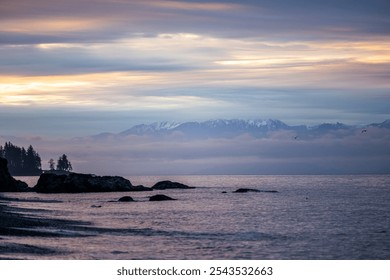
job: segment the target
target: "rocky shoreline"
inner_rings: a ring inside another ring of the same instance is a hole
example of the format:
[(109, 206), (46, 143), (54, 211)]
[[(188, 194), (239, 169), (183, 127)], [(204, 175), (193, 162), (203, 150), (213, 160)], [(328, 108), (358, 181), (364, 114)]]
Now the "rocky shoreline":
[[(79, 228), (86, 228), (90, 223), (60, 219), (43, 219), (39, 217), (34, 217), (30, 210), (25, 212), (25, 209), (10, 206), (9, 203), (13, 201), (38, 202), (42, 203), (42, 200), (24, 200), (5, 197), (0, 194), (0, 250), (3, 256), (0, 259), (7, 259), (6, 255), (15, 253), (22, 254), (29, 254), (38, 256), (47, 255), (53, 255), (61, 253), (61, 249), (29, 245), (25, 244), (16, 243), (9, 241), (8, 237), (35, 237), (39, 238), (50, 237), (69, 237), (69, 235), (60, 232), (68, 231), (72, 231), (76, 233)], [(46, 201), (47, 203), (51, 203), (51, 201)]]
[[(1, 222), (0, 227), (0, 236), (28, 236), (51, 237), (59, 237), (63, 235), (58, 232), (47, 230), (51, 228), (55, 229), (58, 228), (64, 229), (65, 228), (69, 229), (78, 226), (85, 226), (90, 224), (78, 221), (73, 221), (58, 219), (46, 219), (36, 218), (29, 212), (25, 215), (23, 209), (7, 205), (9, 201), (13, 201), (38, 202), (42, 203), (42, 200), (24, 200), (5, 197), (0, 195), (0, 218)], [(50, 200), (45, 202), (50, 203)]]
[(120, 192), (147, 191), (171, 189), (190, 189), (195, 188), (181, 183), (169, 181), (164, 181), (158, 182), (153, 186), (151, 188), (140, 185), (135, 186), (128, 180), (119, 176), (99, 176), (91, 174), (86, 174), (70, 172), (65, 174), (47, 173), (41, 174), (37, 183), (34, 187), (31, 188), (24, 182), (14, 179), (10, 174), (7, 167), (7, 160), (0, 157), (0, 192), (26, 192), (49, 193), (75, 193), (98, 192)]
[[(32, 203), (37, 202), (41, 202), (51, 203), (51, 200), (44, 201), (40, 200), (11, 198), (5, 197), (0, 194), (0, 250), (3, 255), (15, 253), (38, 255), (48, 255), (61, 253), (60, 249), (57, 249), (7, 242), (7, 236), (27, 237), (71, 237), (90, 236), (108, 229), (102, 229), (94, 227), (90, 223), (61, 219), (43, 219), (38, 216), (31, 215), (30, 211), (8, 205), (11, 201), (20, 201)], [(42, 173), (35, 187), (30, 187), (25, 183), (12, 177), (8, 169), (6, 159), (0, 157), (0, 193), (15, 192), (60, 193), (112, 192), (131, 192), (148, 191), (170, 189), (191, 189), (192, 187), (176, 182), (164, 181), (156, 183), (153, 187), (135, 186), (128, 180), (122, 177), (116, 176), (98, 176), (90, 174), (72, 173), (63, 174), (49, 173)], [(151, 196), (150, 201), (174, 200), (174, 199), (161, 195)], [(130, 201), (128, 196), (126, 201)]]

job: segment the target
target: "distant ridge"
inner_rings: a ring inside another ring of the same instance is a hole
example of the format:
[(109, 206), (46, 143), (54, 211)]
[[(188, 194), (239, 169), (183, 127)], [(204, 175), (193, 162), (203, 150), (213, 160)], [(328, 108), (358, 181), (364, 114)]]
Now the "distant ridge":
[(227, 120), (223, 119), (217, 119), (215, 120), (210, 120), (202, 122), (186, 122), (182, 123), (170, 122), (158, 122), (147, 125), (143, 124), (135, 126), (118, 134), (123, 136), (128, 135), (137, 135), (162, 134), (172, 132), (181, 132), (187, 134), (212, 134), (210, 135), (220, 134), (226, 136), (230, 134), (234, 134), (248, 132), (264, 132), (272, 130), (287, 129), (290, 127), (279, 120), (274, 120), (270, 119), (266, 120), (252, 120), (248, 121), (236, 119)]
[(139, 124), (117, 134), (111, 133), (103, 133), (93, 136), (94, 138), (103, 139), (110, 137), (124, 137), (132, 135), (145, 136), (167, 136), (175, 134), (182, 135), (183, 137), (200, 138), (208, 137), (217, 138), (228, 138), (246, 134), (256, 137), (264, 137), (271, 132), (280, 131), (289, 131), (301, 137), (313, 136), (338, 131), (340, 130), (354, 132), (363, 128), (366, 130), (371, 127), (390, 129), (390, 119), (380, 123), (374, 123), (362, 126), (355, 126), (344, 124), (339, 122), (335, 123), (323, 123), (315, 126), (299, 125), (291, 126), (277, 119), (256, 119), (252, 120), (232, 119), (216, 119), (202, 122), (170, 122), (166, 121), (160, 122), (156, 122), (149, 124)]

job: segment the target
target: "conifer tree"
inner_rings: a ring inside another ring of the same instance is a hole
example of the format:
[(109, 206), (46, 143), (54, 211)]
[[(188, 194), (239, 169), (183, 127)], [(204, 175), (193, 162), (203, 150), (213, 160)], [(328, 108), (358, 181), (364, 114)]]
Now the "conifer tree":
[(7, 159), (9, 172), (13, 175), (17, 175), (21, 176), (26, 175), (38, 175), (42, 173), (41, 166), (41, 159), (38, 153), (34, 149), (31, 144), (26, 151), (24, 147), (21, 148), (15, 145), (10, 142), (6, 142), (4, 147), (0, 146), (0, 156)]
[(60, 156), (57, 162), (57, 170), (66, 171), (71, 171), (72, 169), (72, 167), (71, 162), (70, 162), (65, 154), (61, 155), (63, 156)]
[(55, 170), (55, 164), (54, 159), (51, 158), (48, 162), (49, 164), (49, 168), (51, 171)]

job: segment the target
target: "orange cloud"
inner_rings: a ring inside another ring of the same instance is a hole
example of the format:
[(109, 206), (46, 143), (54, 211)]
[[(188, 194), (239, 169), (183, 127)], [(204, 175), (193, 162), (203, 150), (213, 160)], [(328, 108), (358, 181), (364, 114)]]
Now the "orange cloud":
[(66, 32), (81, 31), (92, 30), (100, 28), (105, 25), (107, 25), (107, 21), (102, 20), (98, 19), (88, 18), (48, 18), (30, 19), (19, 19), (15, 20), (11, 19), (5, 20), (0, 20), (0, 31), (7, 32), (23, 33), (36, 34), (57, 34), (57, 32)]
[(185, 10), (195, 10), (212, 11), (231, 10), (235, 10), (244, 7), (238, 4), (216, 3), (211, 2), (209, 3), (191, 3), (180, 1), (151, 1), (148, 4), (156, 7), (172, 9)]

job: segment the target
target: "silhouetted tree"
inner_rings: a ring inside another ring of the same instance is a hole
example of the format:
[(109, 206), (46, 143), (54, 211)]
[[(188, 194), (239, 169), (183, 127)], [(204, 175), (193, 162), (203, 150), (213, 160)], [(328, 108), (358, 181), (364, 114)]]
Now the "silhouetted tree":
[(49, 164), (49, 168), (51, 171), (55, 170), (55, 163), (54, 159), (51, 158), (48, 162)]
[(24, 147), (21, 148), (15, 145), (10, 142), (6, 142), (3, 148), (0, 145), (0, 156), (8, 160), (8, 166), (9, 172), (13, 175), (38, 175), (42, 173), (41, 166), (41, 159), (38, 153), (32, 148), (31, 144), (26, 151)]
[(65, 154), (64, 154), (58, 159), (57, 164), (57, 170), (66, 171), (71, 171), (72, 169), (72, 167), (71, 162), (70, 162)]
[(32, 173), (36, 172), (37, 169), (41, 170), (41, 159), (38, 153), (37, 154), (31, 145), (30, 145), (27, 150), (28, 151), (22, 152), (22, 157), (24, 158), (23, 163), (23, 170), (27, 173)]

